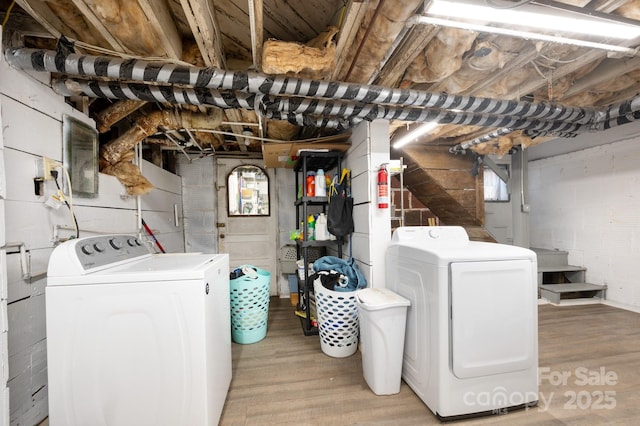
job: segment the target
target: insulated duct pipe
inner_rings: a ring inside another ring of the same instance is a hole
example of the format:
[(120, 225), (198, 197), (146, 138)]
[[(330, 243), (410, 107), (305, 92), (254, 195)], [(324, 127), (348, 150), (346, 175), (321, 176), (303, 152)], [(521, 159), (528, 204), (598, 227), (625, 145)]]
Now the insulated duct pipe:
[(468, 112), (509, 115), (527, 118), (586, 123), (592, 121), (594, 112), (582, 108), (568, 107), (550, 104), (495, 99), (437, 93), (408, 89), (398, 89), (375, 86), (284, 77), (272, 77), (258, 73), (224, 71), (214, 68), (190, 67), (167, 63), (149, 62), (143, 60), (114, 58), (72, 54), (59, 54), (54, 51), (22, 48), (12, 48), (7, 51), (7, 60), (11, 65), (25, 69), (83, 76), (182, 85), (200, 88), (223, 89), (275, 95), (288, 95), (356, 101), (368, 103), (428, 107)]
[(473, 146), (488, 142), (492, 140), (506, 135), (512, 133), (515, 129), (507, 128), (502, 128), (481, 136), (469, 141), (450, 147), (449, 150), (450, 153), (457, 154), (464, 153), (465, 150)]
[[(293, 124), (303, 126), (327, 126), (340, 129), (348, 127), (349, 122), (335, 117), (344, 117), (348, 120), (367, 120), (382, 119), (421, 122), (436, 122), (443, 124), (468, 125), (490, 127), (508, 127), (514, 129), (528, 129), (537, 130), (562, 129), (569, 132), (576, 124), (562, 121), (532, 120), (519, 117), (465, 112), (452, 112), (441, 110), (368, 104), (363, 103), (294, 97), (288, 98), (249, 94), (242, 92), (222, 92), (212, 89), (199, 89), (149, 85), (137, 83), (122, 83), (114, 81), (99, 81), (68, 79), (51, 82), (55, 91), (64, 96), (80, 95), (116, 99), (129, 99), (197, 105), (206, 105), (224, 108), (239, 108), (258, 111), (268, 118), (286, 120)], [(315, 115), (325, 117), (317, 119), (311, 117)]]
[(113, 125), (129, 115), (143, 106), (146, 102), (135, 100), (125, 100), (113, 104), (93, 116), (96, 123), (96, 127), (99, 133), (103, 133), (110, 129)]
[(175, 113), (172, 111), (155, 111), (138, 119), (132, 127), (116, 139), (102, 146), (100, 152), (101, 157), (110, 164), (114, 165), (120, 162), (124, 154), (130, 151), (136, 145), (150, 135), (156, 132), (159, 127), (178, 128), (199, 128), (214, 129), (219, 126), (222, 120), (222, 112), (219, 108), (208, 114), (192, 113), (189, 111), (183, 111), (179, 113)]
[(625, 124), (638, 119), (637, 115), (640, 110), (640, 96), (637, 96), (629, 100), (618, 103), (608, 107), (607, 109), (597, 114), (594, 124), (595, 130), (603, 130), (620, 125)]
[[(69, 79), (63, 80), (57, 79), (52, 81), (52, 87), (58, 93), (64, 96), (80, 95), (101, 98), (127, 100), (131, 99), (136, 100), (154, 102), (165, 102), (173, 104), (201, 105), (214, 106), (222, 108), (240, 108), (250, 110), (256, 109), (256, 95), (242, 92), (233, 92), (224, 93), (211, 89), (179, 88), (181, 87), (149, 85), (138, 83), (122, 83), (115, 81), (100, 81)], [(341, 130), (351, 127), (351, 123), (362, 120), (347, 120), (334, 117), (311, 117), (292, 111), (283, 112), (278, 110), (268, 112), (263, 109), (259, 109), (270, 118), (280, 120), (285, 120), (292, 124), (300, 126), (323, 127), (333, 128)]]
[(508, 134), (516, 130), (524, 130), (524, 135), (532, 138), (542, 136), (574, 137), (579, 133), (603, 131), (615, 127), (635, 121), (640, 120), (640, 95), (629, 100), (616, 104), (610, 106), (600, 111), (595, 112), (595, 122), (585, 124), (576, 123), (573, 129), (568, 128), (546, 129), (518, 129), (514, 127), (508, 128), (502, 128), (466, 142), (453, 146), (448, 150), (452, 153), (461, 153), (465, 150), (473, 146), (488, 142), (494, 139)]

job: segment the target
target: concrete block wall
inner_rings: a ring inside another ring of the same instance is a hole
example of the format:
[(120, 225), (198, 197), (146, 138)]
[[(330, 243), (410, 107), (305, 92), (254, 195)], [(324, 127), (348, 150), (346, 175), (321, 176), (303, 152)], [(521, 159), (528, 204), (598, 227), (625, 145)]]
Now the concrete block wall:
[(587, 267), (586, 280), (592, 284), (608, 284), (607, 297), (609, 303), (640, 310), (640, 284), (637, 279), (637, 265), (640, 258), (640, 166), (640, 136), (632, 139), (609, 144), (535, 161), (529, 162), (530, 230), (532, 247), (566, 250), (569, 254), (569, 264)]
[(214, 157), (206, 157), (190, 161), (187, 157), (180, 155), (177, 162), (177, 172), (182, 178), (184, 226), (185, 232), (185, 250), (189, 252), (218, 253), (217, 240), (218, 235), (216, 226), (217, 216), (215, 180), (216, 174), (216, 167)]

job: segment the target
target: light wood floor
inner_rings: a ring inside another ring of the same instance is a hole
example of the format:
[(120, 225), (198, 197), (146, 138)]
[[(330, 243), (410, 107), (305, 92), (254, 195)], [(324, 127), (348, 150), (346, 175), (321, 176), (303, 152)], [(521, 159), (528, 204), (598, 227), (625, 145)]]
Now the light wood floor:
[[(362, 376), (361, 357), (359, 352), (348, 358), (336, 359), (323, 354), (317, 336), (304, 336), (288, 300), (275, 298), (271, 300), (267, 337), (258, 343), (247, 345), (233, 344), (233, 378), (220, 425), (427, 425), (440, 423), (404, 382), (398, 395), (378, 396), (370, 391)], [(541, 425), (640, 424), (640, 315), (602, 305), (566, 306), (541, 305), (539, 309), (539, 366), (551, 375), (542, 378), (540, 385), (540, 404), (536, 407), (507, 414), (458, 422), (462, 424)], [(561, 374), (572, 374), (565, 382), (553, 380)], [(608, 382), (584, 384), (585, 377)]]
[[(233, 378), (220, 425), (420, 425), (440, 424), (437, 419), (404, 382), (398, 395), (377, 396), (370, 391), (362, 377), (360, 352), (348, 358), (336, 359), (323, 355), (317, 336), (303, 336), (299, 321), (287, 299), (271, 299), (267, 338), (250, 346), (233, 344)], [(558, 307), (543, 304), (539, 309), (539, 366), (549, 373), (541, 381), (539, 406), (507, 414), (457, 422), (466, 425), (640, 425), (640, 314), (600, 305)], [(582, 385), (584, 376), (594, 375), (610, 384)], [(552, 380), (565, 373), (572, 374), (563, 384)], [(41, 425), (48, 425), (46, 419)]]

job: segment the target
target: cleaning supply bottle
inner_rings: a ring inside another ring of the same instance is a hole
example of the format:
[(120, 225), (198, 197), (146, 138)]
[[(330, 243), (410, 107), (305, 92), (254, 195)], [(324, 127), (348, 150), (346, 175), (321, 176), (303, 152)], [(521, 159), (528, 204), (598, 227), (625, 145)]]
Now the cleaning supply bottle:
[(327, 221), (326, 215), (324, 213), (320, 213), (315, 223), (315, 240), (321, 241), (328, 240), (328, 236)]
[(312, 214), (308, 216), (307, 225), (307, 237), (308, 241), (316, 240), (315, 239), (315, 219), (313, 215)]
[(315, 177), (315, 196), (320, 197), (326, 197), (326, 181), (324, 171), (323, 169), (319, 169)]
[(314, 197), (315, 195), (315, 174), (313, 171), (309, 171), (308, 173), (307, 171), (306, 182), (306, 196), (309, 197)]

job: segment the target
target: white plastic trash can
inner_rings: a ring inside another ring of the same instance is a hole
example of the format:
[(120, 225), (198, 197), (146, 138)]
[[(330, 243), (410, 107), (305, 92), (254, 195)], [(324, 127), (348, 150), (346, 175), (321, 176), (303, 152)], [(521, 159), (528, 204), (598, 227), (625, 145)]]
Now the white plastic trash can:
[(400, 392), (407, 310), (410, 301), (388, 289), (378, 288), (365, 288), (356, 292), (356, 298), (359, 312), (360, 340), (364, 380), (376, 395), (389, 395)]

